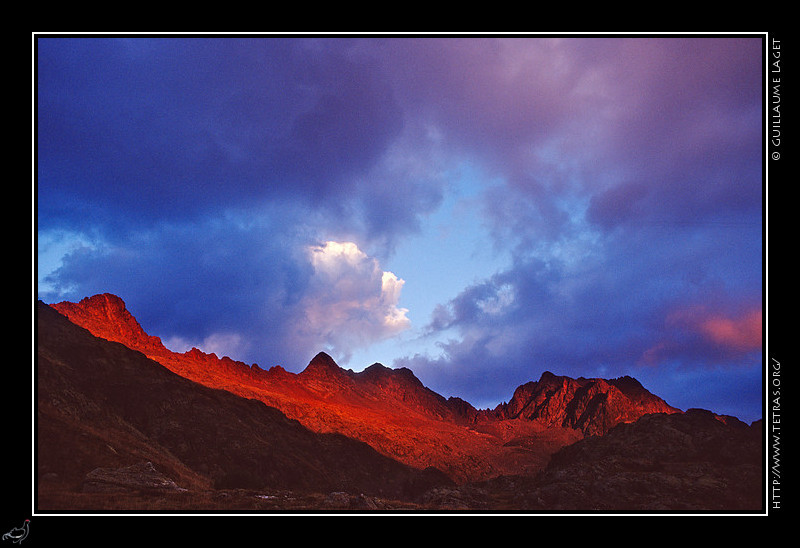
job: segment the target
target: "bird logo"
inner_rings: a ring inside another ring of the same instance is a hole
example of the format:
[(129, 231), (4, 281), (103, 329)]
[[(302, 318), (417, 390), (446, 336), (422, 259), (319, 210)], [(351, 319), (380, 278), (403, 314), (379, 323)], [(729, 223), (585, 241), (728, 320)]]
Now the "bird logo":
[(10, 540), (15, 543), (19, 544), (28, 536), (30, 520), (26, 519), (22, 527), (18, 528), (14, 528), (10, 531), (4, 534), (2, 538), (4, 540)]

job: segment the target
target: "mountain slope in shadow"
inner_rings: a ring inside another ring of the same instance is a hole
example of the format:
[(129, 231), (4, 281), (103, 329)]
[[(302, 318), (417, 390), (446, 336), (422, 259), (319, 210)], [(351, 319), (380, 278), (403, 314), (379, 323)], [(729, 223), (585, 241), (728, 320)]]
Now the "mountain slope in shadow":
[(714, 511), (723, 512), (760, 512), (766, 507), (763, 468), (763, 426), (760, 420), (748, 425), (742, 422), (722, 421), (708, 410), (690, 409), (684, 413), (647, 415), (632, 423), (621, 423), (602, 436), (588, 437), (555, 453), (545, 470), (533, 478), (502, 478), (488, 482), (486, 489), (500, 497), (514, 493), (510, 507), (537, 511), (588, 511), (612, 512), (621, 511), (680, 512)]
[(51, 308), (39, 302), (37, 310), (37, 368), (36, 386), (37, 410), (36, 467), (40, 497), (50, 486), (80, 492), (87, 474), (99, 468), (119, 469), (147, 462), (184, 489), (233, 488), (263, 488), (321, 492), (343, 491), (391, 497), (410, 497), (431, 486), (450, 483), (442, 473), (414, 469), (380, 454), (366, 444), (341, 435), (315, 433), (260, 401), (244, 398), (226, 391), (203, 386), (167, 370), (164, 366), (121, 344), (100, 339), (72, 323)]
[(633, 379), (573, 379), (544, 372), (539, 380), (518, 386), (511, 401), (492, 410), (479, 410), (460, 398), (445, 398), (423, 385), (408, 368), (392, 369), (376, 363), (359, 372), (343, 369), (328, 355), (320, 352), (299, 374), (291, 373), (276, 365), (268, 369), (193, 349), (180, 353), (168, 350), (158, 337), (148, 335), (117, 295), (98, 294), (75, 303), (65, 301), (50, 306), (99, 337), (118, 342), (143, 353), (179, 375), (205, 385), (262, 401), (318, 433), (339, 433), (364, 442), (382, 454), (416, 468), (436, 467), (459, 483), (482, 480), (506, 474), (532, 474), (544, 468), (553, 452), (588, 435), (603, 434), (619, 422), (630, 422), (650, 412), (674, 413), (679, 411), (648, 391)]
[[(277, 366), (267, 370), (195, 349), (180, 354), (166, 349), (158, 337), (148, 336), (118, 297), (103, 293), (76, 303), (38, 304), (37, 414), (37, 471), (40, 499), (53, 508), (76, 508), (75, 502), (52, 494), (135, 488), (158, 493), (149, 500), (162, 506), (179, 500), (164, 493), (212, 493), (211, 498), (182, 501), (182, 508), (217, 509), (241, 504), (248, 508), (375, 508), (377, 503), (363, 495), (392, 499), (404, 509), (536, 511), (582, 510), (594, 511), (757, 510), (763, 502), (761, 422), (748, 425), (735, 418), (695, 409), (684, 412), (670, 406), (629, 376), (617, 379), (574, 379), (544, 372), (539, 380), (520, 385), (509, 402), (481, 411), (460, 398), (445, 398), (424, 386), (408, 368), (392, 369), (376, 363), (360, 372), (342, 369), (328, 354), (320, 353), (297, 375)], [(291, 491), (280, 503), (263, 489)]]

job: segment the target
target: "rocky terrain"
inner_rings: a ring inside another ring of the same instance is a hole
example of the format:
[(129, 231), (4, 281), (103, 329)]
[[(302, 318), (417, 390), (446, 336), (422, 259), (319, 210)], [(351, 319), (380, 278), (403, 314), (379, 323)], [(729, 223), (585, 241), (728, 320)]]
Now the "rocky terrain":
[(484, 484), (484, 491), (490, 499), (492, 494), (514, 493), (508, 502), (509, 507), (534, 511), (579, 511), (602, 512), (637, 511), (661, 512), (734, 511), (757, 511), (763, 506), (763, 441), (761, 420), (749, 426), (740, 422), (726, 424), (707, 410), (691, 409), (684, 413), (647, 415), (632, 423), (623, 423), (611, 429), (606, 435), (589, 437), (556, 452), (544, 471), (532, 477), (497, 478)]
[(443, 473), (433, 470), (417, 470), (382, 455), (363, 443), (338, 434), (318, 434), (259, 401), (242, 398), (223, 390), (209, 388), (176, 375), (147, 357), (122, 345), (102, 340), (69, 322), (52, 309), (40, 305), (37, 320), (37, 443), (36, 464), (40, 507), (45, 510), (66, 494), (124, 493), (161, 494), (258, 487), (273, 489), (324, 492), (346, 491), (390, 498), (411, 498), (432, 486), (452, 483)]
[(463, 399), (442, 397), (424, 386), (409, 369), (391, 369), (377, 363), (359, 372), (342, 369), (327, 354), (319, 353), (300, 374), (277, 367), (267, 369), (199, 351), (173, 352), (143, 330), (120, 298), (105, 293), (75, 303), (37, 304), (37, 486), (41, 508), (228, 508), (277, 511), (313, 508), (323, 510), (446, 510), (519, 511), (637, 509), (756, 509), (760, 507), (760, 427), (698, 409), (684, 414), (648, 391), (634, 379), (574, 379), (545, 372), (540, 379), (518, 387), (509, 402), (492, 409), (476, 409)]
[(338, 433), (363, 441), (383, 454), (417, 468), (434, 467), (445, 472), (455, 481), (477, 481), (503, 474), (530, 473), (540, 470), (547, 462), (552, 452), (589, 434), (602, 433), (620, 421), (633, 421), (647, 412), (678, 412), (632, 379), (571, 379), (544, 372), (541, 379), (518, 387), (509, 403), (492, 410), (478, 410), (466, 401), (456, 398), (447, 399), (427, 388), (407, 368), (391, 369), (376, 363), (359, 372), (342, 369), (326, 354), (320, 353), (297, 375), (277, 366), (267, 369), (192, 349), (184, 354), (167, 350), (158, 337), (147, 335), (119, 297), (107, 293), (83, 299), (78, 303), (63, 302), (51, 306), (75, 323), (87, 329), (96, 336), (120, 343), (139, 351), (181, 376), (213, 388), (223, 389), (244, 397), (259, 400), (281, 411), (317, 433)]

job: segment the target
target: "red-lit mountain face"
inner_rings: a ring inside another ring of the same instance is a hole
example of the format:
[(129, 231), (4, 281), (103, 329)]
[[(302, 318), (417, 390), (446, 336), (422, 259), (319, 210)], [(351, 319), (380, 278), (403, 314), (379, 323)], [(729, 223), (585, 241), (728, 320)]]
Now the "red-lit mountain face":
[(415, 469), (379, 453), (362, 442), (341, 435), (315, 433), (266, 404), (187, 380), (137, 351), (92, 335), (43, 303), (37, 303), (36, 438), (37, 510), (115, 509), (218, 508), (273, 509), (277, 503), (284, 507), (325, 507), (313, 499), (296, 502), (293, 494), (277, 501), (276, 490), (309, 494), (350, 492), (390, 500), (412, 500), (434, 486), (450, 486), (454, 482), (440, 471)]
[(222, 389), (242, 397), (260, 400), (317, 433), (337, 433), (365, 442), (380, 453), (416, 468), (436, 467), (458, 482), (481, 480), (504, 475), (529, 474), (543, 469), (555, 451), (588, 435), (605, 434), (617, 424), (633, 422), (647, 414), (679, 412), (628, 376), (620, 379), (575, 379), (544, 373), (539, 380), (518, 387), (510, 401), (492, 410), (479, 410), (459, 398), (445, 398), (427, 388), (406, 368), (392, 369), (376, 363), (359, 372), (340, 368), (329, 355), (320, 352), (301, 373), (291, 373), (278, 366), (266, 370), (195, 349), (182, 353), (171, 352), (158, 337), (147, 335), (119, 297), (104, 293), (73, 303), (63, 302), (50, 306), (94, 335), (139, 351), (181, 376), (211, 388)]

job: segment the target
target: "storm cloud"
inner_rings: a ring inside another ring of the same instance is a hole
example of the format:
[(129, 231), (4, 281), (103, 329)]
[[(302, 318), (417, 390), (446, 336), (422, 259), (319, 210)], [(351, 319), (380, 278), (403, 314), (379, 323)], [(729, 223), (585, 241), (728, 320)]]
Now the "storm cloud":
[[(36, 39), (36, 205), (40, 298), (51, 303), (108, 291), (120, 295), (148, 331), (178, 345), (203, 345), (245, 361), (297, 370), (324, 347), (340, 360), (358, 359), (358, 349), (401, 338), (404, 344), (381, 362), (408, 366), (433, 389), (483, 406), (509, 399), (516, 385), (538, 378), (543, 370), (578, 376), (634, 376), (675, 405), (724, 407), (750, 419), (757, 418), (763, 315), (762, 37), (456, 37), (191, 37), (43, 36)], [(492, 272), (469, 266), (467, 244), (502, 258)], [(692, 379), (709, 383), (707, 401), (701, 389), (689, 400), (685, 386)], [(396, 261), (397, 248), (418, 241), (418, 255), (404, 251), (405, 265)], [(448, 226), (451, 210), (463, 216)], [(412, 303), (426, 304), (422, 318)]]

